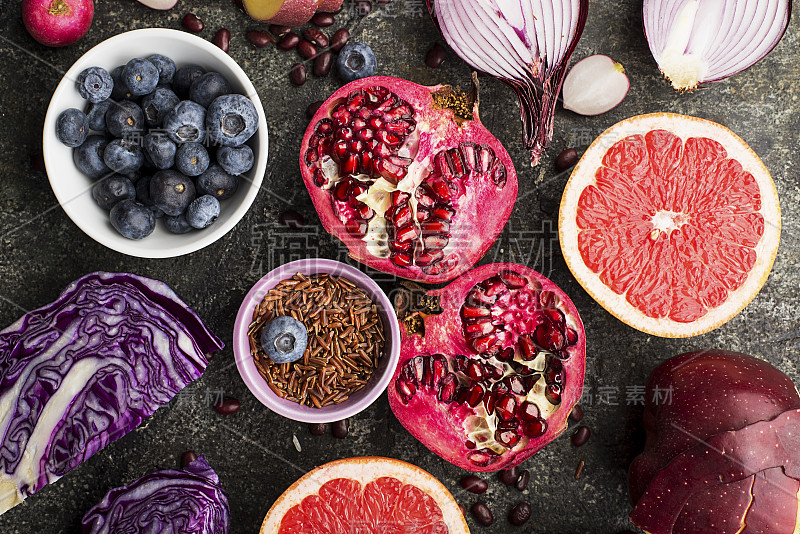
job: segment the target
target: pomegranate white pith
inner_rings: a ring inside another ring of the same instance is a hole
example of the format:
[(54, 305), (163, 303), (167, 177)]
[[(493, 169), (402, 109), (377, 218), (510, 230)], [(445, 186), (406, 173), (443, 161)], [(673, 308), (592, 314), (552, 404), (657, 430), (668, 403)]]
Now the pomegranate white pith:
[(301, 171), (315, 207), (325, 228), (346, 243), (352, 257), (369, 266), (405, 278), (431, 283), (451, 280), (468, 269), (485, 253), (498, 236), (509, 216), (516, 198), (517, 182), (513, 164), (502, 146), (479, 122), (476, 102), (446, 86), (426, 87), (396, 78), (373, 77), (351, 82), (332, 95), (312, 119), (303, 141), (300, 158)]

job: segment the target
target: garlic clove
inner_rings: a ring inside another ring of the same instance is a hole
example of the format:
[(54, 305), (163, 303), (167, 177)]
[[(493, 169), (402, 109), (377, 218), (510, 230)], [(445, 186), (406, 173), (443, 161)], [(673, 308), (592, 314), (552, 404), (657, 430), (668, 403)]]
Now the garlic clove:
[(563, 84), (563, 104), (564, 108), (579, 114), (589, 116), (597, 115), (607, 112), (621, 103), (627, 94), (630, 87), (629, 80), (622, 65), (604, 55), (591, 55), (577, 62), (568, 73)]

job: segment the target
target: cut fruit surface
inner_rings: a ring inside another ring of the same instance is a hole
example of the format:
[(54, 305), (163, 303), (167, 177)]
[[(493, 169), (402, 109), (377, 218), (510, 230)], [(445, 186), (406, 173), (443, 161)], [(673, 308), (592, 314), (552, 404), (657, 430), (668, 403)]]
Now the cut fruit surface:
[(592, 143), (573, 171), (562, 197), (559, 218), (559, 236), (564, 258), (575, 277), (596, 301), (625, 323), (644, 332), (665, 337), (687, 337), (707, 332), (727, 322), (753, 299), (766, 280), (776, 256), (780, 234), (780, 210), (775, 186), (764, 164), (743, 140), (721, 125), (703, 119), (667, 113), (657, 113), (630, 118), (611, 127)]
[(317, 468), (304, 475), (282, 494), (269, 510), (261, 527), (261, 534), (313, 534), (372, 533), (468, 534), (469, 530), (457, 504), (450, 493), (436, 478), (416, 466), (394, 459), (375, 457), (363, 457), (334, 461)]
[(267, 22), (290, 26), (298, 26), (304, 24), (309, 21), (314, 14), (318, 6), (318, 0), (244, 0), (243, 5), (247, 14), (257, 21)]

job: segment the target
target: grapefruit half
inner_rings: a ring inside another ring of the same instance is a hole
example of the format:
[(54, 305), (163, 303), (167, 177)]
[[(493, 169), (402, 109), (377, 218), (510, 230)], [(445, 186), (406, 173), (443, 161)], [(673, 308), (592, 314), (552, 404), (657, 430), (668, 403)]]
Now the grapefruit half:
[(261, 528), (261, 534), (393, 534), (408, 533), (431, 534), (469, 534), (469, 529), (457, 503), (447, 489), (434, 477), (422, 469), (403, 461), (377, 457), (362, 457), (333, 461), (308, 472), (285, 491), (268, 511)]
[(604, 308), (630, 326), (647, 333), (664, 337), (689, 337), (715, 329), (731, 319), (753, 299), (766, 280), (776, 256), (780, 235), (780, 210), (776, 188), (765, 165), (742, 139), (716, 122), (664, 112), (627, 118), (608, 129), (591, 144), (572, 172), (562, 198), (559, 215), (559, 238), (566, 263), (583, 288)]

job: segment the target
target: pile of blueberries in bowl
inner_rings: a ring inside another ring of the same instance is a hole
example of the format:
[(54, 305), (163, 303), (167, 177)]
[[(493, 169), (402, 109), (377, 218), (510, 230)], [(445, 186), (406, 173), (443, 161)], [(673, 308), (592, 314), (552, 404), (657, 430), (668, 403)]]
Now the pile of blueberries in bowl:
[(254, 167), (254, 152), (246, 143), (257, 131), (259, 118), (253, 102), (244, 95), (234, 93), (228, 79), (216, 72), (207, 72), (202, 66), (190, 64), (177, 68), (173, 60), (159, 53), (145, 58), (135, 58), (109, 72), (101, 67), (91, 67), (82, 71), (77, 79), (77, 88), (81, 96), (89, 102), (85, 112), (72, 107), (61, 112), (56, 122), (56, 137), (65, 145), (74, 149), (74, 163), (80, 171), (95, 182), (91, 194), (101, 208), (108, 210), (112, 226), (124, 237), (136, 240), (145, 238), (153, 232), (158, 218), (163, 218), (166, 229), (172, 233), (181, 234), (210, 227), (222, 211), (220, 202), (232, 197), (238, 188), (239, 176)]

